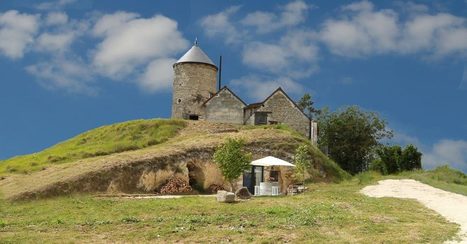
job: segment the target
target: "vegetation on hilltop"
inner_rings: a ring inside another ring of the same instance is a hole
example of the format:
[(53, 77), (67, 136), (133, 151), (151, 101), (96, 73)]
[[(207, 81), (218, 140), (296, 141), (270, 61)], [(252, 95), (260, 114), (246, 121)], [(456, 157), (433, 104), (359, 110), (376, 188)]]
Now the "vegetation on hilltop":
[(170, 120), (154, 119), (152, 120), (135, 120), (101, 127), (88, 131), (70, 139), (55, 145), (40, 152), (27, 155), (19, 156), (6, 160), (0, 161), (0, 174), (13, 173), (26, 173), (43, 169), (43, 168), (53, 164), (59, 164), (97, 156), (107, 155), (120, 152), (139, 149), (162, 143), (175, 136), (179, 130), (185, 126), (186, 122), (179, 120)]

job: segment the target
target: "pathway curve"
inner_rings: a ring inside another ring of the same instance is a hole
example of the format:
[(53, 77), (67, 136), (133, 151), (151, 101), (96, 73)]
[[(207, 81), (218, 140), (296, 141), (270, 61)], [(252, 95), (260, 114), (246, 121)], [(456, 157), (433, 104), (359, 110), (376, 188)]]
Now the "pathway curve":
[(460, 225), (461, 229), (459, 233), (460, 241), (449, 241), (445, 243), (467, 243), (467, 196), (462, 195), (441, 190), (414, 180), (405, 179), (401, 180), (385, 180), (379, 181), (377, 185), (368, 186), (363, 188), (360, 193), (373, 197), (385, 197), (406, 198), (415, 199), (417, 200), (427, 207), (437, 212), (448, 220), (456, 223)]

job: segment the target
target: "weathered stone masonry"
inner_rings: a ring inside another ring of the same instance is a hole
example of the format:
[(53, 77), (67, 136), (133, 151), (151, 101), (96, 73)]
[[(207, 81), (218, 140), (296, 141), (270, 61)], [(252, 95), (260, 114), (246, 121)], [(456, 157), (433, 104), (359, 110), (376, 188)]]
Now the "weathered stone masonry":
[(174, 74), (172, 106), (172, 118), (213, 121), (225, 123), (258, 125), (267, 124), (286, 124), (300, 133), (310, 138), (313, 142), (317, 142), (317, 127), (316, 123), (312, 121), (300, 110), (292, 99), (280, 87), (267, 98), (263, 102), (247, 105), (233, 92), (229, 88), (225, 87), (217, 91), (216, 87), (217, 83), (217, 74), (218, 68), (200, 48), (196, 42), (194, 46), (174, 64)]

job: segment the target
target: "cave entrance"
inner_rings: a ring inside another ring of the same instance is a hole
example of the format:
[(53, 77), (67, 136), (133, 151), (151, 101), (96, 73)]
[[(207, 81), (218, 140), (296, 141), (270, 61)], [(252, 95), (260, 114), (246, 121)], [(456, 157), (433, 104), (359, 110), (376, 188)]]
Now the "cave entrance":
[(188, 174), (189, 180), (189, 184), (192, 188), (193, 189), (201, 193), (204, 193), (203, 183), (204, 181), (204, 173), (200, 167), (193, 162), (188, 162), (190, 163), (187, 163)]

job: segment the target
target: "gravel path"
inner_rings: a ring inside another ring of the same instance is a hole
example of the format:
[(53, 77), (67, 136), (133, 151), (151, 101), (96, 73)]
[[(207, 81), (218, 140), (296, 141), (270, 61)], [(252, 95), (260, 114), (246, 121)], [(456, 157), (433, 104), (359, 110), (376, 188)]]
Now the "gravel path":
[(427, 207), (437, 212), (448, 220), (456, 223), (460, 225), (461, 229), (459, 233), (460, 241), (450, 241), (445, 243), (467, 243), (467, 197), (462, 195), (457, 194), (438, 189), (414, 180), (402, 179), (404, 180), (385, 180), (379, 181), (377, 185), (368, 186), (362, 189), (360, 193), (373, 197), (385, 197), (408, 198), (415, 199), (417, 200)]

